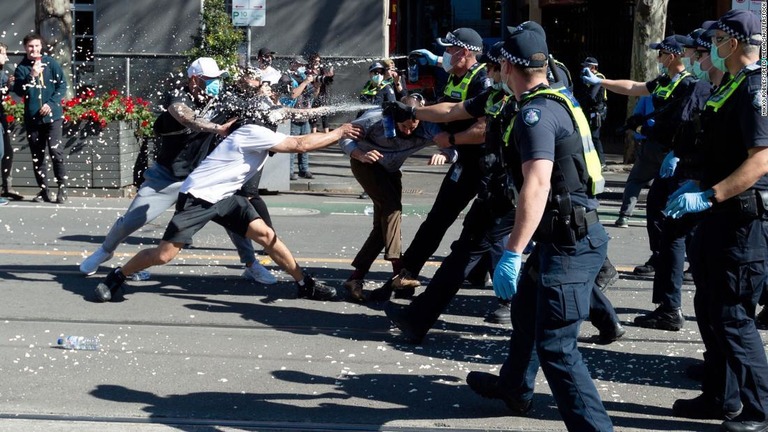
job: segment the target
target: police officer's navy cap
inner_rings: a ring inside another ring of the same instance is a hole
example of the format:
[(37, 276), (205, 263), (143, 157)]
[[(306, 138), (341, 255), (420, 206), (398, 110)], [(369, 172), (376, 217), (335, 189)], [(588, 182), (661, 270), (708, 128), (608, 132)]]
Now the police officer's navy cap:
[(380, 62), (375, 62), (371, 64), (369, 68), (369, 73), (375, 70), (382, 70), (382, 71), (386, 70), (385, 66)]
[(499, 64), (500, 62), (501, 50), (504, 44), (502, 40), (492, 45), (487, 51), (482, 54), (478, 60), (481, 63), (488, 63)]
[(686, 40), (686, 37), (681, 35), (672, 35), (667, 37), (660, 42), (650, 44), (649, 47), (653, 49), (663, 50), (677, 55), (682, 55), (684, 48), (683, 42)]
[(703, 28), (698, 28), (693, 31), (686, 36), (692, 39), (692, 44), (685, 46), (696, 49), (703, 48), (710, 49), (711, 43), (704, 45), (709, 38), (705, 38), (706, 30)]
[(438, 38), (436, 42), (442, 46), (456, 46), (467, 49), (474, 52), (483, 52), (483, 42), (482, 38), (475, 30), (468, 28), (459, 28), (447, 34), (445, 38)]
[(527, 21), (522, 23), (517, 26), (508, 26), (507, 28), (510, 33), (511, 34), (519, 30), (528, 30), (533, 31), (541, 35), (546, 42), (546, 35), (545, 31), (542, 26), (538, 23), (534, 21)]
[(592, 57), (586, 57), (584, 61), (583, 61), (581, 65), (584, 66), (598, 66), (599, 64), (596, 58)]
[[(514, 64), (527, 68), (532, 68), (547, 66), (547, 59), (549, 55), (545, 37), (536, 30), (520, 29), (514, 32), (505, 41), (501, 51), (502, 58)], [(536, 54), (543, 54), (543, 60), (534, 60), (532, 57)]]
[(721, 18), (714, 23), (715, 28), (722, 31), (741, 42), (747, 43), (751, 45), (761, 45), (762, 41), (762, 32), (760, 19), (757, 14), (747, 10), (738, 10), (732, 9), (724, 14)]

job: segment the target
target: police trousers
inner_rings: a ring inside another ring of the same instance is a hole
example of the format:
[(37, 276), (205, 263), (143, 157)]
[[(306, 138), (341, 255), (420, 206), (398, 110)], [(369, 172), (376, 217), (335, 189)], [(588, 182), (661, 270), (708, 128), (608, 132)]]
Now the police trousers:
[(504, 393), (521, 400), (529, 400), (533, 397), (536, 373), (540, 365), (545, 375), (557, 404), (559, 412), (569, 431), (613, 431), (612, 424), (577, 346), (580, 325), (589, 313), (590, 297), (595, 278), (607, 255), (608, 236), (601, 224), (589, 225), (587, 236), (577, 242), (575, 246), (565, 247), (549, 243), (538, 243), (524, 265), (517, 292), (512, 303), (512, 316), (513, 330), (509, 354), (501, 369), (499, 385)]
[(432, 208), (424, 221), (420, 226), (410, 245), (403, 255), (403, 266), (414, 275), (418, 275), (426, 262), (438, 248), (446, 232), (462, 211), (476, 195), (480, 186), (482, 175), (479, 163), (475, 158), (468, 158), (464, 161), (460, 160), (452, 165), (445, 177), (439, 190)]
[(706, 374), (702, 386), (703, 393), (713, 397), (722, 397), (724, 409), (736, 411), (740, 404), (744, 406), (739, 420), (765, 421), (768, 417), (768, 364), (763, 344), (754, 322), (756, 306), (765, 288), (768, 277), (768, 221), (757, 218), (744, 218), (737, 212), (724, 212), (713, 211), (705, 215), (694, 232), (690, 257), (696, 290), (694, 305), (697, 321), (706, 350), (705, 359)]

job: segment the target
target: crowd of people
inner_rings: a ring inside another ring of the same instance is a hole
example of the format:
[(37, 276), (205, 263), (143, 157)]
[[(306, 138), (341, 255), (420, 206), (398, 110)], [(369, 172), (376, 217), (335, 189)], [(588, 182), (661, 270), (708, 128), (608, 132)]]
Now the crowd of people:
[[(639, 327), (679, 332), (685, 325), (680, 302), (687, 254), (695, 288), (694, 313), (706, 351), (701, 367), (702, 394), (693, 399), (678, 399), (671, 408), (677, 417), (721, 419), (723, 431), (768, 431), (768, 362), (757, 327), (756, 305), (768, 302), (768, 118), (762, 116), (760, 46), (763, 36), (759, 17), (747, 11), (732, 10), (686, 35), (671, 35), (648, 47), (657, 53), (660, 74), (649, 82), (605, 78), (595, 57), (585, 58), (576, 87), (569, 70), (550, 53), (544, 28), (531, 20), (509, 30), (504, 40), (484, 50), (483, 38), (471, 28), (458, 28), (436, 41), (445, 51), (441, 57), (423, 48), (409, 54), (424, 67), (440, 67), (450, 75), (437, 103), (429, 104), (420, 93), (409, 93), (390, 59), (372, 63), (358, 98), (373, 107), (333, 130), (327, 123), (328, 92), (335, 73), (317, 55), (292, 57), (284, 74), (272, 67), (274, 52), (262, 47), (256, 67), (239, 68), (234, 85), (223, 91), (224, 72), (213, 58), (201, 57), (188, 66), (186, 87), (173, 91), (154, 127), (162, 142), (156, 159), (131, 206), (113, 225), (101, 246), (80, 264), (81, 273), (94, 274), (128, 236), (172, 206), (176, 209), (157, 247), (144, 249), (106, 275), (94, 288), (97, 301), (113, 301), (124, 293), (124, 280), (153, 266), (168, 264), (210, 220), (225, 228), (246, 267), (243, 276), (263, 284), (276, 283), (275, 277), (256, 261), (253, 240), (296, 282), (297, 297), (323, 301), (339, 298), (336, 289), (304, 272), (278, 234), (257, 186), (260, 172), (272, 152), (296, 154), (298, 166), (291, 162), (291, 178), (312, 178), (307, 152), (337, 144), (350, 159), (350, 170), (373, 203), (372, 229), (351, 265), (354, 269), (342, 286), (351, 302), (386, 301), (385, 314), (409, 342), (420, 344), (466, 280), (479, 274), (490, 279), (500, 306), (488, 314), (491, 321), (511, 323), (509, 354), (498, 373), (470, 372), (465, 381), (480, 396), (503, 401), (512, 415), (526, 415), (532, 408), (536, 373), (541, 367), (566, 427), (570, 431), (610, 431), (614, 428), (577, 345), (580, 326), (588, 317), (606, 344), (621, 338), (625, 331), (604, 291), (619, 276), (607, 257), (609, 238), (597, 214), (606, 160), (599, 134), (606, 115), (606, 92), (647, 97), (631, 128), (642, 140), (616, 225), (624, 227), (643, 184), (652, 183), (646, 208), (651, 259), (637, 273), (653, 276), (653, 311), (634, 319)], [(39, 191), (34, 200), (51, 202), (44, 151), (49, 150), (58, 187), (55, 202), (67, 202), (66, 175), (61, 153), (61, 96), (67, 87), (59, 65), (41, 53), (42, 41), (36, 34), (23, 38), (27, 55), (4, 85), (24, 99), (28, 134)], [(402, 246), (402, 164), (412, 154), (428, 146), (436, 147), (429, 164), (450, 164), (432, 208), (405, 251)], [(425, 289), (415, 298), (420, 272), (464, 208), (469, 206), (460, 235)], [(381, 251), (392, 266), (392, 276), (375, 290), (365, 293), (365, 278)], [(3, 198), (22, 199), (12, 188), (3, 158)], [(290, 121), (290, 135), (276, 132), (277, 121)], [(391, 296), (412, 301), (406, 306), (389, 300)], [(0, 46), (0, 62), (8, 49)]]

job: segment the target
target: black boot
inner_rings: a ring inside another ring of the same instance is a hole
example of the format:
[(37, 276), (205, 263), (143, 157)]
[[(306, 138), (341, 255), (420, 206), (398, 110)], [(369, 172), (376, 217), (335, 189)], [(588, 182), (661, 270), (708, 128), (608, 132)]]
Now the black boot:
[(3, 184), (2, 189), (2, 194), (0, 194), (1, 197), (11, 199), (9, 200), (19, 201), (24, 199), (24, 197), (13, 189), (10, 182), (9, 178), (6, 183)]
[(66, 202), (68, 197), (67, 189), (65, 185), (60, 185), (57, 192), (56, 203), (61, 204), (67, 203)]
[(498, 382), (499, 378), (495, 375), (489, 373), (472, 371), (467, 376), (466, 381), (470, 388), (477, 394), (485, 398), (502, 400), (513, 413), (515, 415), (521, 416), (526, 414), (531, 408), (532, 404), (532, 400), (525, 400), (514, 398), (503, 393), (501, 390)]
[(672, 308), (662, 305), (661, 305), (655, 310), (645, 315), (639, 316), (634, 319), (635, 325), (646, 328), (657, 329), (672, 331), (678, 331), (682, 329), (685, 321), (680, 308)]
[(113, 299), (122, 286), (126, 279), (126, 277), (122, 272), (120, 266), (109, 273), (104, 280), (97, 285), (95, 292), (97, 300), (101, 302), (107, 302)]
[(409, 312), (408, 307), (389, 302), (385, 306), (384, 310), (386, 315), (390, 320), (402, 333), (405, 338), (411, 343), (416, 344), (420, 344), (430, 328), (424, 328), (416, 323), (414, 319)]

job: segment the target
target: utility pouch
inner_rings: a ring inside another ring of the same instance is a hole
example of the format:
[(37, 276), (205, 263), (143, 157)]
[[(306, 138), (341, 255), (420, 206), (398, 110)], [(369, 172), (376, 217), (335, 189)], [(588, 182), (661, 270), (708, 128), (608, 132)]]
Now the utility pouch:
[(572, 226), (576, 239), (579, 240), (583, 238), (587, 235), (588, 225), (586, 219), (586, 208), (581, 206), (576, 206), (573, 211)]
[(768, 214), (768, 190), (757, 190), (758, 208), (761, 216)]
[[(742, 217), (749, 219), (758, 218), (762, 213), (762, 209), (758, 208), (757, 195), (756, 191), (750, 189), (734, 197), (738, 205), (739, 211)], [(762, 202), (760, 206), (762, 208)]]

